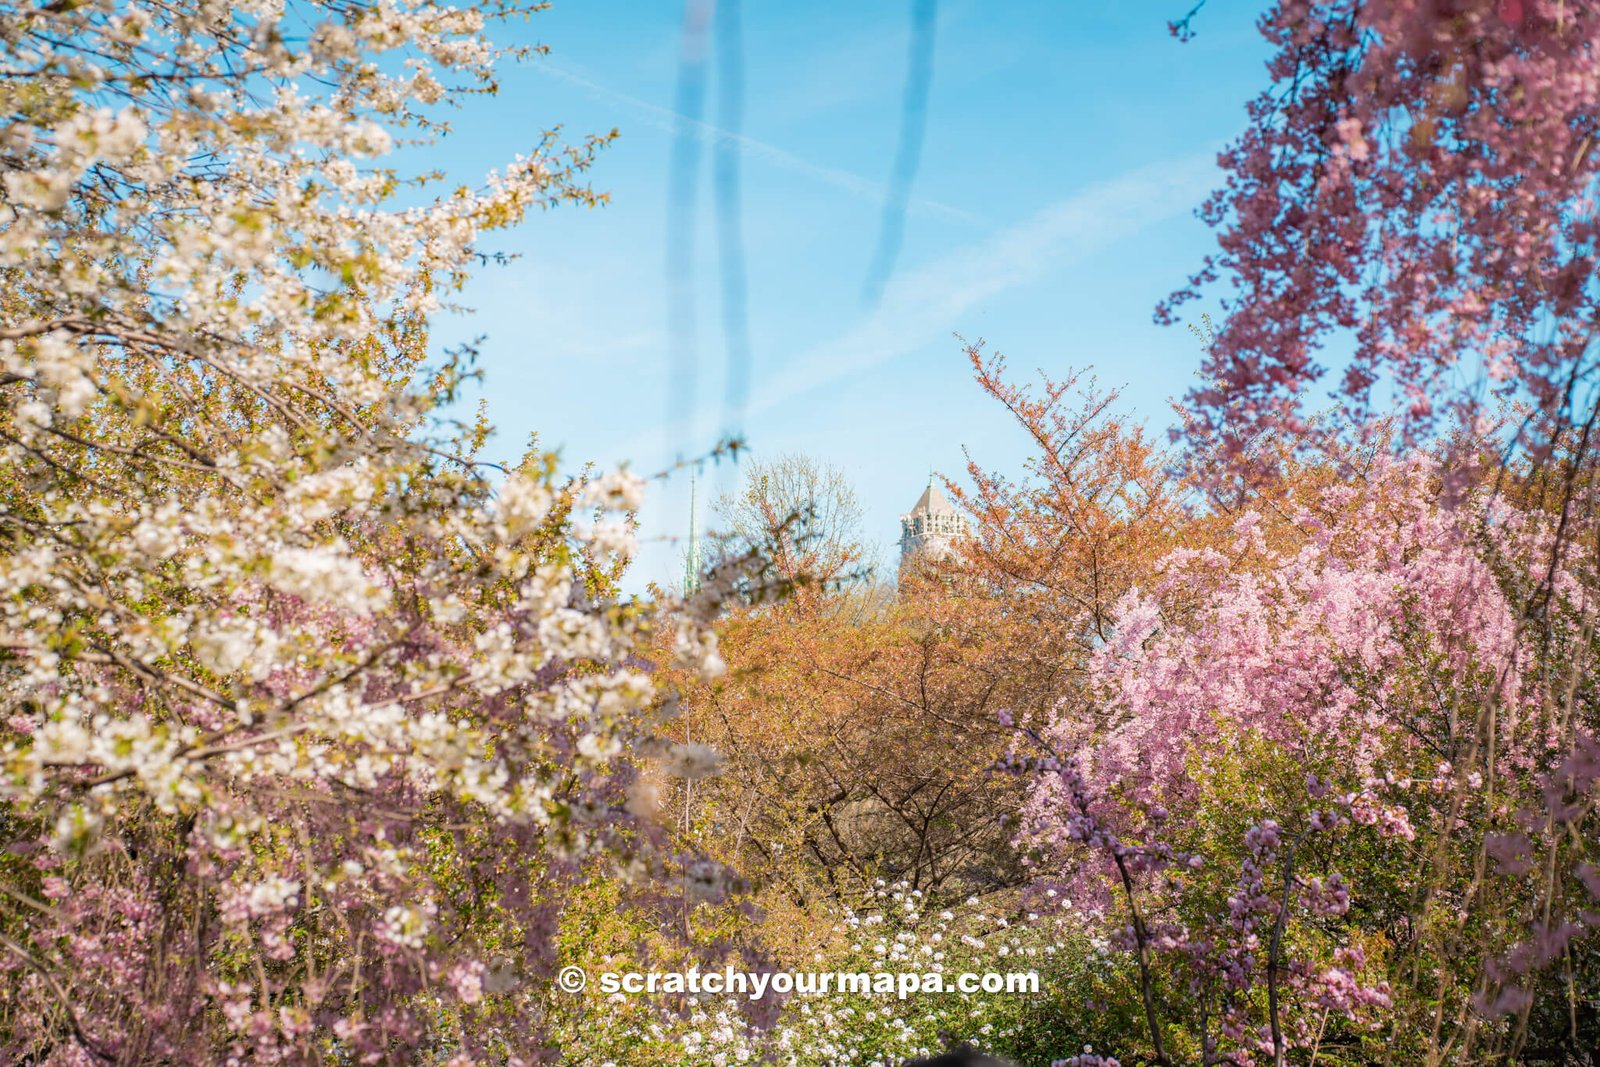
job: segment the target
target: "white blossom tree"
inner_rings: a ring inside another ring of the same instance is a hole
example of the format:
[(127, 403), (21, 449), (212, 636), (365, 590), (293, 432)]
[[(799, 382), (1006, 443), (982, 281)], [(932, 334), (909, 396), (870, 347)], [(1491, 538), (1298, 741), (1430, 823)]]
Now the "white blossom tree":
[[(549, 967), (555, 884), (597, 849), (651, 861), (627, 812), (631, 772), (623, 750), (650, 751), (655, 687), (638, 651), (647, 609), (614, 598), (642, 482), (627, 473), (563, 483), (539, 455), (504, 473), (477, 458), (488, 428), (442, 420), (465, 370), (459, 357), (428, 364), (427, 323), (481, 255), (480, 238), (542, 205), (597, 198), (579, 183), (594, 143), (568, 149), (548, 137), (475, 189), (443, 189), (397, 168), (395, 145), (441, 135), (440, 108), (495, 88), (492, 25), (537, 6), (502, 0), (457, 9), (423, 0), (55, 0), (0, 16), (0, 799), (0, 1060), (35, 1063), (528, 1062), (539, 1049), (538, 979)], [(719, 665), (703, 607), (680, 627), (680, 650), (708, 671)]]

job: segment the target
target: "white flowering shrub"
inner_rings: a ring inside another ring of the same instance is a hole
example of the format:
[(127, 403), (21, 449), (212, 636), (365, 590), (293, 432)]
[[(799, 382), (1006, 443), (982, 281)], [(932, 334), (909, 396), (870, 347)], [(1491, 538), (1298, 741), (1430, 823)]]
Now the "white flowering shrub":
[[(629, 814), (630, 749), (649, 749), (655, 686), (639, 653), (651, 617), (613, 592), (631, 548), (642, 483), (627, 473), (562, 483), (538, 455), (503, 473), (478, 457), (487, 427), (453, 428), (436, 416), (461, 381), (461, 360), (429, 361), (426, 324), (480, 253), (480, 238), (540, 205), (594, 197), (576, 183), (589, 152), (542, 141), (475, 189), (418, 190), (389, 154), (396, 144), (437, 134), (439, 106), (495, 87), (491, 23), (532, 6), (493, 2), (460, 9), (421, 0), (173, 0), (155, 3), (92, 0), (31, 6), (0, 16), (0, 781), (0, 1063), (528, 1063), (545, 1044), (536, 1010), (564, 882), (594, 852), (638, 855), (649, 835)], [(684, 623), (683, 652), (708, 671), (719, 668), (704, 612)]]
[[(583, 961), (592, 985), (582, 996), (556, 999), (563, 1021), (565, 1062), (592, 1067), (627, 1064), (681, 1064), (690, 1067), (729, 1067), (747, 1062), (791, 1067), (898, 1066), (908, 1059), (933, 1055), (958, 1042), (1018, 1057), (1020, 1063), (1047, 1063), (1083, 1046), (1081, 1018), (1095, 1013), (1094, 992), (1112, 977), (1121, 960), (1103, 938), (1095, 944), (1086, 932), (1099, 924), (1066, 911), (1040, 914), (971, 899), (947, 908), (907, 885), (879, 883), (858, 909), (844, 908), (807, 959), (759, 962), (738, 952), (721, 958), (647, 954), (596, 928), (562, 958)], [(682, 972), (693, 964), (703, 971), (784, 969), (796, 973), (800, 991), (754, 999), (748, 993), (660, 995), (595, 992), (596, 975), (603, 971)], [(961, 974), (1038, 972), (1038, 993), (880, 992), (843, 992), (831, 981), (827, 992), (803, 991), (823, 973), (940, 975), (952, 985)], [(593, 941), (614, 938), (613, 951), (593, 952)]]

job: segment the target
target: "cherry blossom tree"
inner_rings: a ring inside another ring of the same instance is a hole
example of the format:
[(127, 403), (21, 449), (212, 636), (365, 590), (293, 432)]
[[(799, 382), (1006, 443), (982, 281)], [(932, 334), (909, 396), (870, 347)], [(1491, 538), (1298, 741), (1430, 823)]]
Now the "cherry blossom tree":
[[(1359, 418), (1403, 408), (1407, 440), (1459, 419), (1470, 425), (1503, 398), (1530, 405), (1521, 441), (1538, 451), (1563, 430), (1592, 428), (1596, 411), (1594, 334), (1600, 303), (1595, 247), (1600, 231), (1593, 198), (1600, 171), (1600, 70), (1593, 43), (1600, 32), (1600, 6), (1563, 0), (1283, 0), (1270, 6), (1258, 23), (1272, 48), (1269, 87), (1249, 105), (1247, 130), (1220, 157), (1227, 181), (1206, 201), (1201, 217), (1218, 231), (1218, 247), (1184, 289), (1159, 309), (1158, 320), (1173, 321), (1182, 303), (1218, 287), (1226, 316), (1204, 367), (1207, 384), (1190, 394), (1199, 414), (1193, 428), (1237, 453), (1265, 430), (1307, 431), (1304, 404), (1324, 406), (1314, 387), (1334, 369), (1343, 368), (1336, 390)], [(1187, 36), (1202, 15), (1197, 7), (1174, 31)]]
[[(532, 6), (493, 2), (460, 9), (429, 2), (103, 2), (30, 6), (0, 19), (0, 717), (0, 1059), (38, 1063), (533, 1062), (541, 1046), (539, 1003), (562, 881), (597, 854), (676, 878), (630, 810), (633, 773), (622, 751), (654, 752), (655, 684), (638, 653), (653, 618), (615, 593), (643, 483), (627, 472), (563, 482), (537, 453), (506, 470), (479, 458), (488, 427), (442, 419), (466, 371), (465, 353), (430, 363), (426, 324), (483, 254), (482, 238), (540, 206), (596, 200), (578, 181), (592, 148), (543, 139), (477, 188), (441, 189), (399, 167), (393, 148), (442, 134), (441, 107), (495, 88), (491, 26)], [(719, 667), (706, 609), (679, 623), (679, 653), (700, 671)]]
[[(1579, 948), (1597, 917), (1593, 825), (1599, 728), (1592, 691), (1595, 555), (1593, 434), (1600, 403), (1595, 387), (1597, 74), (1594, 49), (1600, 10), (1588, 3), (1280, 0), (1258, 22), (1272, 49), (1269, 88), (1250, 104), (1245, 132), (1220, 158), (1227, 179), (1202, 208), (1219, 248), (1157, 314), (1172, 322), (1185, 300), (1220, 295), (1225, 313), (1185, 412), (1190, 470), (1207, 474), (1208, 506), (1236, 522), (1233, 541), (1196, 544), (1173, 557), (1172, 577), (1127, 602), (1102, 663), (1121, 663), (1107, 693), (1121, 715), (1101, 734), (1070, 724), (1069, 792), (1110, 820), (1102, 845), (1172, 868), (1174, 830), (1198, 818), (1183, 790), (1203, 790), (1201, 739), (1223, 726), (1315, 769), (1295, 801), (1285, 792), (1266, 847), (1263, 806), (1244, 843), (1255, 853), (1284, 856), (1329, 828), (1325, 810), (1313, 827), (1304, 806), (1375, 785), (1418, 794), (1404, 821), (1374, 798), (1363, 817), (1409, 841), (1400, 871), (1369, 867), (1368, 884), (1342, 882), (1368, 923), (1381, 912), (1393, 1002), (1380, 1006), (1391, 1060), (1422, 1056), (1429, 1063), (1569, 1057), (1594, 1044), (1592, 947)], [(1237, 1059), (1303, 1047), (1275, 994), (1264, 1007), (1271, 1030), (1225, 1032)], [(1330, 522), (1306, 507), (1305, 465), (1335, 455), (1323, 505), (1382, 501), (1379, 509)], [(1274, 976), (1295, 884), (1283, 858), (1266, 978)], [(1187, 811), (1156, 834), (1112, 798)], [(1271, 761), (1252, 749), (1243, 796), (1258, 802)], [(1289, 487), (1218, 475), (1254, 467), (1282, 474)], [(1180, 38), (1194, 34), (1202, 3), (1172, 27)], [(1134, 923), (1140, 958), (1163, 947)], [(1335, 367), (1342, 373), (1327, 395), (1313, 392)], [(1312, 559), (1304, 539), (1333, 539)], [(1398, 456), (1374, 467), (1373, 448)]]
[[(1587, 1047), (1595, 1023), (1575, 1007), (1597, 987), (1590, 938), (1600, 900), (1594, 837), (1600, 778), (1594, 704), (1586, 683), (1596, 608), (1590, 551), (1553, 552), (1561, 516), (1526, 491), (1514, 503), (1487, 486), (1449, 508), (1441, 504), (1443, 476), (1438, 460), (1418, 454), (1396, 461), (1377, 446), (1330, 468), (1305, 468), (1250, 507), (1191, 531), (1189, 543), (1166, 556), (1148, 585), (1125, 594), (1091, 666), (1092, 688), (1018, 748), (1018, 767), (1036, 783), (1024, 820), (1048, 888), (1101, 923), (1138, 962), (1137, 983), (1148, 1030), (1140, 1044), (1157, 1062), (1284, 1063), (1296, 1056), (1340, 1063), (1340, 1048), (1403, 1062), (1506, 1062), (1531, 1053), (1558, 1057)], [(1590, 545), (1592, 518), (1570, 536)]]

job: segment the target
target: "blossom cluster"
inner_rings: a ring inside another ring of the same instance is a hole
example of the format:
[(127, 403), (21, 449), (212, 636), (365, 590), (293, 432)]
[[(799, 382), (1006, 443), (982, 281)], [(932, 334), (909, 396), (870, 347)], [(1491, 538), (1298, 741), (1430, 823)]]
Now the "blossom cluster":
[[(1493, 418), (1497, 398), (1528, 403), (1523, 442), (1543, 451), (1568, 427), (1582, 426), (1592, 405), (1574, 385), (1594, 371), (1589, 326), (1600, 298), (1600, 276), (1591, 249), (1600, 231), (1593, 205), (1600, 109), (1599, 8), (1554, 0), (1442, 3), (1432, 0), (1276, 0), (1257, 23), (1270, 48), (1269, 84), (1250, 104), (1246, 131), (1219, 156), (1226, 178), (1199, 213), (1218, 233), (1218, 247), (1182, 290), (1158, 310), (1158, 320), (1172, 322), (1181, 303), (1219, 290), (1226, 317), (1207, 354), (1203, 386), (1193, 391), (1196, 432), (1237, 456), (1266, 434), (1312, 440), (1333, 425), (1306, 416), (1320, 381), (1339, 375), (1333, 395), (1363, 415), (1386, 415), (1392, 395), (1411, 443), (1450, 421), (1469, 427)], [(1324, 357), (1349, 345), (1350, 359)]]
[[(1192, 1040), (1209, 1062), (1280, 1062), (1288, 1049), (1315, 1049), (1338, 1026), (1356, 1040), (1376, 1026), (1406, 1033), (1394, 959), (1408, 953), (1451, 975), (1480, 975), (1474, 1010), (1496, 1019), (1528, 1007), (1525, 987), (1585, 931), (1595, 897), (1583, 881), (1588, 852), (1578, 831), (1595, 796), (1589, 727), (1559, 716), (1547, 680), (1592, 617), (1583, 565), (1552, 555), (1551, 518), (1484, 494), (1449, 500), (1437, 461), (1418, 453), (1401, 460), (1377, 456), (1359, 479), (1306, 480), (1274, 503), (1276, 524), (1254, 511), (1237, 511), (1208, 546), (1180, 548), (1159, 562), (1151, 588), (1130, 591), (1091, 663), (1092, 709), (1064, 702), (1042, 730), (1022, 729), (1010, 766), (1033, 782), (1022, 825), (1041, 884), (1102, 915), (1110, 942), (1138, 962), (1150, 1050), (1161, 1060), (1163, 1038)], [(1431, 876), (1463, 899), (1480, 892), (1484, 863), (1502, 883), (1499, 922), (1520, 933), (1471, 948), (1419, 926), (1409, 941), (1368, 925), (1372, 914), (1413, 907)], [(1537, 650), (1517, 598), (1538, 587), (1554, 590), (1551, 627)], [(1536, 850), (1553, 872), (1550, 905), (1538, 905), (1518, 881)], [(1161, 1019), (1152, 989), (1182, 989), (1173, 1018)], [(1568, 920), (1548, 918), (1557, 896), (1573, 910)]]
[[(0, 1059), (10, 1062), (360, 1063), (437, 1053), (527, 1063), (543, 1046), (525, 1005), (541, 983), (560, 886), (584, 855), (612, 853), (649, 868), (650, 831), (627, 804), (637, 775), (628, 753), (652, 746), (660, 693), (644, 656), (655, 613), (616, 596), (615, 579), (630, 555), (643, 481), (625, 470), (563, 481), (542, 455), (503, 467), (479, 456), (489, 428), (442, 418), (465, 376), (465, 354), (433, 351), (427, 325), (482, 254), (483, 238), (540, 205), (594, 198), (577, 180), (590, 152), (542, 140), (476, 189), (437, 190), (400, 169), (393, 149), (443, 132), (436, 109), (496, 85), (491, 24), (537, 5), (325, 0), (90, 2), (27, 6), (0, 23), (0, 530), (0, 795), (10, 830), (0, 909)], [(715, 673), (717, 643), (704, 611), (680, 627), (688, 666)]]
[[(796, 1067), (896, 1067), (908, 1059), (936, 1055), (947, 1043), (961, 1041), (982, 1049), (1014, 1037), (1022, 1010), (1004, 995), (952, 992), (948, 985), (944, 994), (872, 995), (833, 987), (786, 996), (773, 1019), (752, 1015), (752, 1001), (744, 992), (665, 998), (645, 1009), (640, 998), (617, 993), (585, 1007), (571, 1053), (579, 1062), (620, 1063), (627, 1057), (642, 1059), (653, 1049), (672, 1062), (707, 1067), (766, 1062)], [(859, 908), (843, 907), (826, 939), (803, 964), (809, 969), (861, 973), (959, 974), (976, 971), (1045, 969), (1058, 953), (1054, 938), (1060, 920), (1035, 914), (1003, 914), (976, 898), (944, 907), (910, 884), (878, 881)], [(612, 1047), (609, 1060), (587, 1050)]]

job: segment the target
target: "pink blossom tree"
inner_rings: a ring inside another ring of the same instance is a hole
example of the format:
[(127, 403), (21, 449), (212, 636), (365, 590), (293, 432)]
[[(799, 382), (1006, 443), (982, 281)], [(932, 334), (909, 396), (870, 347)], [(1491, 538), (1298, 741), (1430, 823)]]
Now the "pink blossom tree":
[[(1563, 0), (1281, 0), (1263, 14), (1259, 27), (1272, 46), (1269, 87), (1250, 104), (1246, 132), (1220, 156), (1227, 180), (1205, 204), (1201, 216), (1218, 231), (1218, 250), (1157, 315), (1171, 322), (1182, 304), (1220, 285), (1225, 314), (1205, 367), (1208, 384), (1190, 394), (1199, 414), (1194, 428), (1236, 453), (1267, 429), (1305, 431), (1304, 402), (1325, 403), (1311, 391), (1336, 365), (1345, 367), (1336, 389), (1359, 418), (1401, 407), (1411, 439), (1453, 418), (1472, 423), (1498, 397), (1530, 404), (1523, 442), (1540, 449), (1561, 430), (1594, 425), (1595, 326), (1600, 304), (1595, 246), (1600, 227), (1593, 200), (1600, 164), (1594, 141), (1600, 132), (1600, 7)], [(1174, 30), (1190, 33), (1195, 12)]]
[[(1298, 1055), (1336, 1063), (1343, 1047), (1414, 1063), (1516, 1057), (1533, 1048), (1578, 1050), (1594, 1026), (1565, 1008), (1595, 988), (1589, 937), (1600, 908), (1594, 814), (1600, 798), (1596, 716), (1585, 682), (1595, 610), (1592, 561), (1570, 551), (1548, 572), (1557, 516), (1481, 493), (1451, 509), (1441, 506), (1439, 464), (1418, 455), (1400, 462), (1374, 454), (1359, 477), (1335, 479), (1302, 470), (1283, 495), (1232, 515), (1221, 535), (1169, 555), (1156, 582), (1123, 598), (1109, 639), (1096, 651), (1086, 707), (1067, 702), (1018, 754), (1035, 783), (1023, 835), (1040, 850), (1041, 888), (1058, 891), (1134, 956), (1150, 1055), (1159, 1062), (1279, 1063)], [(1539, 625), (1530, 624), (1528, 598), (1550, 587)]]

